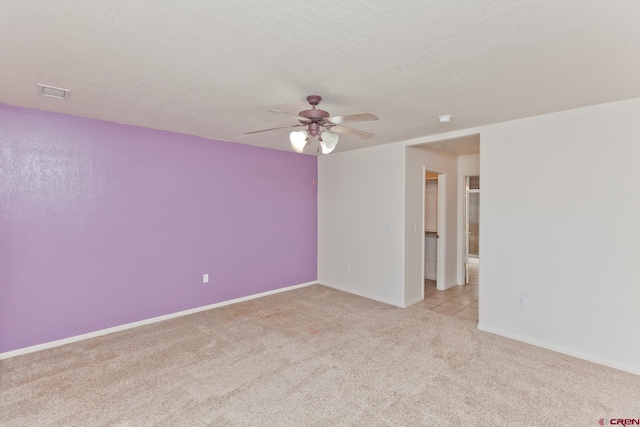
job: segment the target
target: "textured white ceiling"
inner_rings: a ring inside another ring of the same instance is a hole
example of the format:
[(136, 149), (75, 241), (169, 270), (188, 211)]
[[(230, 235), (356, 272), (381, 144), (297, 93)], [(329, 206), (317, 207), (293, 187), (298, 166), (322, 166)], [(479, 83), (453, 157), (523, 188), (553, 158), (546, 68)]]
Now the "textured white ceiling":
[[(393, 142), (512, 119), (640, 96), (640, 0), (438, 0), (434, 1), (344, 0), (319, 0), (311, 2), (235, 0), (95, 0), (83, 2), (68, 0), (0, 0), (0, 102), (290, 151), (287, 129), (245, 136), (244, 132), (296, 123), (286, 117), (270, 113), (267, 109), (281, 109), (296, 113), (307, 108), (306, 95), (317, 94), (324, 98), (320, 107), (335, 115), (369, 112), (379, 115), (380, 121), (348, 124), (376, 135), (368, 141), (342, 135), (337, 151)], [(72, 89), (70, 100), (63, 101), (37, 96), (37, 82)], [(435, 118), (442, 114), (453, 114), (453, 122), (441, 125)]]

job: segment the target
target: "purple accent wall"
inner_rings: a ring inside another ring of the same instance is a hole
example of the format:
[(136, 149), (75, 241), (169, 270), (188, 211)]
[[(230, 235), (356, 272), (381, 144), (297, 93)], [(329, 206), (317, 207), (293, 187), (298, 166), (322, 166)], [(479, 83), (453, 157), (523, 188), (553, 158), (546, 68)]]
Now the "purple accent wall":
[[(316, 280), (317, 246), (316, 157), (218, 141), (167, 132), (9, 106), (0, 103), (0, 353), (162, 315)], [(202, 284), (202, 273), (210, 274), (210, 284)]]

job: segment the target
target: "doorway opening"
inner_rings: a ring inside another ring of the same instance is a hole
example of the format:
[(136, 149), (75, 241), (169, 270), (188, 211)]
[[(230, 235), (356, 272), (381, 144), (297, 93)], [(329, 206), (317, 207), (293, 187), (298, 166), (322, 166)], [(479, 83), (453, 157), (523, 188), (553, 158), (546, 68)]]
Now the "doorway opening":
[(439, 180), (437, 172), (425, 171), (424, 210), (424, 228), (425, 232), (424, 247), (424, 272), (425, 286), (437, 288), (438, 268), (438, 241), (439, 237), (438, 228), (438, 195), (439, 193), (438, 188)]
[(464, 223), (462, 244), (464, 248), (464, 269), (462, 286), (456, 286), (445, 289), (440, 289), (428, 274), (430, 247), (428, 240), (429, 232), (428, 222), (429, 201), (434, 199), (430, 195), (428, 174), (425, 191), (425, 269), (424, 304), (427, 309), (441, 313), (450, 315), (477, 323), (479, 318), (479, 202), (480, 188), (478, 175), (470, 176), (460, 176), (459, 181), (463, 182), (462, 217)]
[[(467, 286), (465, 264), (468, 258), (473, 262), (477, 260), (467, 256), (465, 236), (462, 229), (465, 225), (465, 177), (480, 175), (480, 135), (475, 134), (414, 145), (407, 148), (407, 198), (405, 206), (406, 222), (414, 227), (408, 227), (405, 236), (406, 257), (405, 262), (405, 296), (408, 305), (417, 300), (416, 296), (423, 295), (423, 304), (429, 309), (478, 321), (479, 302), (478, 298), (479, 290), (477, 285)], [(421, 236), (413, 233), (418, 229), (419, 208), (424, 224)], [(430, 212), (437, 211), (437, 226), (430, 225)], [(435, 198), (435, 180), (437, 176), (438, 190)], [(471, 266), (469, 278), (475, 269)], [(436, 264), (434, 281), (433, 264)], [(438, 204), (428, 202), (436, 199)], [(416, 178), (422, 181), (419, 187)], [(429, 170), (437, 175), (427, 174)], [(417, 174), (420, 166), (421, 175)]]
[(465, 257), (464, 272), (464, 284), (478, 285), (480, 260), (479, 253), (479, 242), (480, 238), (479, 233), (480, 195), (480, 176), (465, 176), (464, 214), (465, 219), (464, 230)]
[[(447, 174), (441, 171), (429, 170), (424, 166), (423, 171), (423, 181), (422, 216), (423, 220), (422, 253), (422, 269), (424, 281), (429, 281), (436, 289), (446, 289), (445, 271), (446, 267), (445, 248), (447, 216), (446, 192)], [(422, 291), (422, 298), (424, 298), (424, 285)]]

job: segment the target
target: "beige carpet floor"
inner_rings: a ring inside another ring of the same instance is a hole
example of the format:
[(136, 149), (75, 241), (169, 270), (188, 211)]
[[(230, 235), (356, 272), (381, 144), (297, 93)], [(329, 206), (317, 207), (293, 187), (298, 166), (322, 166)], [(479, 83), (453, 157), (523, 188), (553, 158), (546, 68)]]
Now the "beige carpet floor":
[(473, 322), (430, 311), (419, 303), (407, 309), (396, 308), (328, 288), (316, 285), (1, 361), (0, 425), (5, 426), (459, 426), (597, 426), (599, 418), (640, 418), (640, 377), (479, 331)]

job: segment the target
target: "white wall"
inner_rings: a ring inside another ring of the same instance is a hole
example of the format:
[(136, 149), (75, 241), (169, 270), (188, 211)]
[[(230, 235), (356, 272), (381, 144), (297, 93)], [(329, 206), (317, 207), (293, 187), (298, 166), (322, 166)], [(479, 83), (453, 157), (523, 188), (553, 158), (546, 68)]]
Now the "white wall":
[[(422, 246), (412, 236), (413, 222), (422, 222), (421, 187), (413, 184), (413, 174), (423, 181), (421, 157), (413, 155), (416, 148), (405, 146), (480, 133), (481, 140), (480, 160), (482, 195), (480, 214), (482, 268), (480, 272), (480, 328), (640, 374), (640, 343), (637, 339), (640, 322), (640, 281), (636, 265), (640, 255), (640, 223), (637, 219), (640, 207), (640, 99), (573, 110), (383, 146), (334, 154), (319, 159), (319, 256), (318, 274), (320, 282), (401, 306), (415, 299), (413, 284), (421, 279)], [(517, 308), (517, 296), (527, 293), (527, 308)], [(403, 219), (406, 214), (407, 229), (406, 243), (403, 239)], [(388, 221), (393, 223), (393, 230), (385, 233), (383, 224)], [(342, 265), (350, 259), (354, 265), (348, 273)]]
[[(457, 283), (464, 284), (465, 241), (464, 226), (465, 218), (464, 216), (465, 176), (480, 176), (480, 158), (479, 154), (475, 154), (458, 157), (458, 215), (457, 220), (459, 233), (458, 234), (458, 248), (457, 271)], [(480, 204), (482, 204), (482, 191), (480, 198)], [(480, 181), (482, 186), (482, 178)]]
[[(481, 211), (480, 328), (545, 346), (640, 374), (640, 281), (637, 267), (640, 254), (640, 98), (530, 118), (483, 127), (481, 148), (482, 192)], [(527, 294), (527, 308), (517, 307), (519, 294)]]
[[(398, 306), (404, 306), (404, 245), (404, 145), (392, 144), (322, 156), (318, 160), (318, 277), (319, 283)], [(351, 266), (348, 271), (345, 266), (347, 262)]]
[[(403, 185), (405, 193), (405, 203), (403, 210), (407, 227), (404, 231), (405, 235), (404, 244), (404, 256), (403, 261), (404, 279), (403, 286), (405, 290), (404, 294), (405, 298), (403, 302), (405, 306), (421, 301), (424, 297), (424, 222), (424, 210), (425, 172), (423, 162), (424, 152), (416, 148), (410, 147), (400, 147), (405, 155), (405, 170), (406, 176)], [(422, 288), (416, 285), (421, 282)]]

